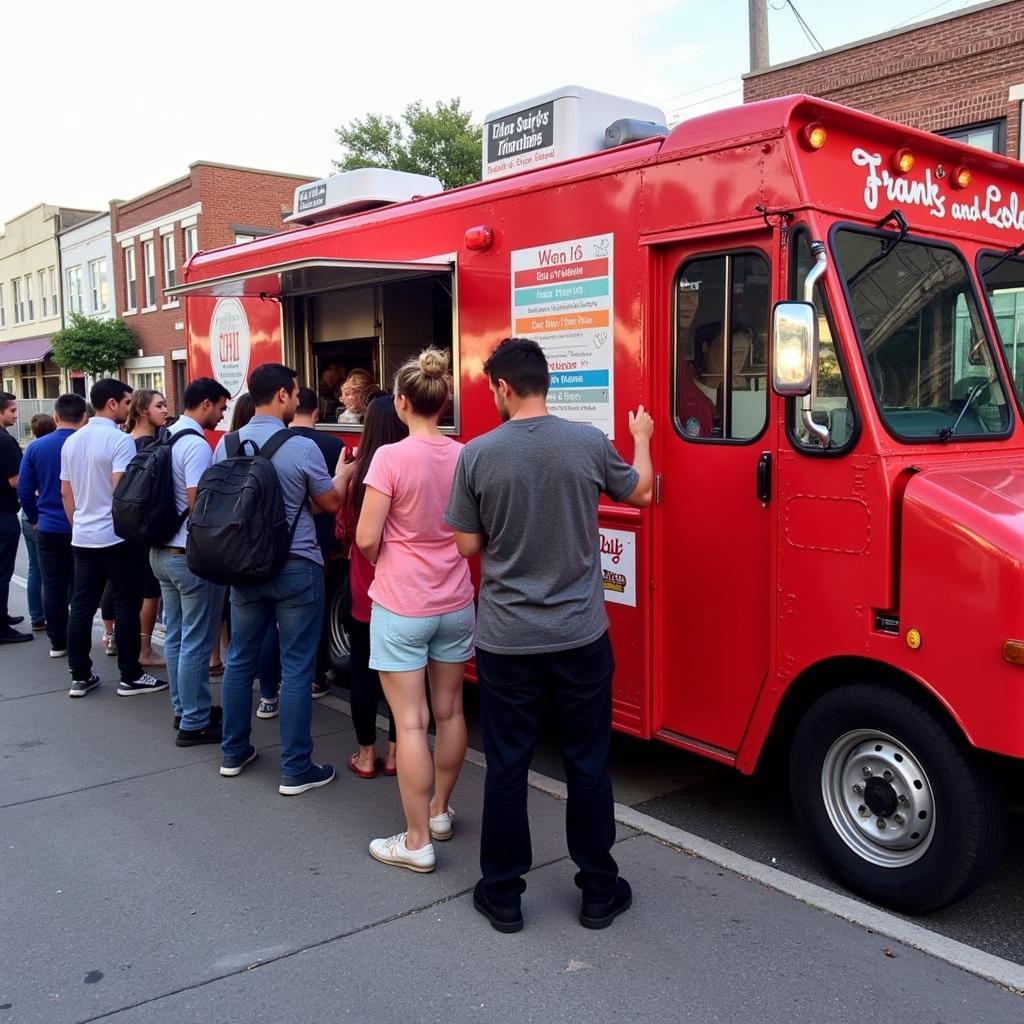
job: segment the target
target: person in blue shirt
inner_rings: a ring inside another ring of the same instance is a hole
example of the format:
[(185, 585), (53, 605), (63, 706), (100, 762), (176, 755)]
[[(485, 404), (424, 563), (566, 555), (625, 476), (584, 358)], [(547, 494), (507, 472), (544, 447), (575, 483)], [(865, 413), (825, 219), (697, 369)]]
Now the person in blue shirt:
[(74, 564), (71, 546), (72, 530), (62, 502), (60, 473), (61, 451), (67, 439), (86, 422), (86, 400), (77, 394), (65, 394), (55, 400), (54, 415), (57, 429), (30, 444), (23, 460), (18, 481), (18, 494), (26, 520), (36, 528), (36, 539), (43, 586), (43, 604), (51, 658), (66, 657), (69, 608), (74, 572)]
[[(39, 632), (45, 629), (45, 615), (42, 596), (42, 584), (39, 563), (35, 524), (28, 519), (22, 501), (21, 527), (28, 558), (26, 595), (32, 632)], [(38, 439), (51, 433), (56, 429), (53, 417), (46, 413), (37, 413), (31, 417), (30, 431), (34, 439)]]

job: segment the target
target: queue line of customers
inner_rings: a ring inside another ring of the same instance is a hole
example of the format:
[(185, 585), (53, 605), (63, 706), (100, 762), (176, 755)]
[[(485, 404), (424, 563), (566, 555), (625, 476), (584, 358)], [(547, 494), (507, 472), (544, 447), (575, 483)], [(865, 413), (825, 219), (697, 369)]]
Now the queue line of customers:
[[(467, 749), (461, 698), (465, 665), (475, 651), (488, 770), (481, 838), (481, 877), (473, 904), (501, 932), (522, 928), (521, 897), (532, 860), (526, 804), (528, 768), (546, 700), (553, 704), (567, 776), (567, 838), (582, 895), (580, 922), (603, 928), (630, 905), (632, 896), (610, 853), (615, 834), (608, 760), (613, 662), (608, 636), (598, 547), (597, 504), (600, 494), (638, 506), (650, 503), (653, 479), (648, 446), (654, 423), (642, 408), (629, 417), (635, 461), (628, 466), (599, 431), (549, 415), (546, 405), (549, 370), (540, 346), (523, 339), (505, 339), (483, 366), (504, 425), (464, 447), (439, 431), (438, 422), (452, 396), (446, 354), (430, 348), (398, 370), (394, 398), (382, 396), (368, 404), (362, 450), (332, 475), (314, 438), (296, 436), (272, 455), (288, 520), (295, 522), (288, 559), (273, 579), (230, 589), (232, 631), (222, 688), (222, 722), (209, 699), (209, 656), (219, 628), (223, 591), (188, 571), (183, 537), (150, 553), (169, 613), (166, 655), (179, 734), (222, 744), (221, 776), (238, 777), (258, 754), (250, 740), (253, 679), (259, 674), (264, 637), (277, 633), (280, 665), (281, 794), (295, 795), (330, 783), (335, 769), (312, 762), (311, 680), (324, 616), (323, 562), (312, 512), (334, 517), (339, 539), (354, 540), (348, 617), (354, 657), (353, 685), (362, 687), (364, 719), (348, 767), (363, 778), (376, 774), (375, 733), (364, 721), (377, 710), (372, 671), (377, 673), (394, 720), (405, 831), (370, 842), (369, 854), (384, 863), (426, 873), (437, 864), (433, 842), (452, 838), (455, 818), (449, 802)], [(212, 452), (200, 436), (173, 447), (175, 494), (181, 514), (192, 508), (201, 472), (247, 440), (262, 446), (295, 417), (301, 398), (293, 369), (266, 363), (249, 376), (254, 415)], [(216, 382), (203, 379), (186, 390), (186, 413), (170, 430), (210, 429), (222, 420), (226, 395)], [(482, 555), (479, 624), (467, 558)], [(432, 709), (437, 731), (433, 755), (426, 739)]]

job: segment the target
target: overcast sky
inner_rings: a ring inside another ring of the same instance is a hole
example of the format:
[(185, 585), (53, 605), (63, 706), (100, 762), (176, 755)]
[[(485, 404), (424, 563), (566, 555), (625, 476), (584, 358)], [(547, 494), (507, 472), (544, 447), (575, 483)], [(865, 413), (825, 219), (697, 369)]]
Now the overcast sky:
[[(461, 97), (479, 119), (492, 110), (570, 82), (660, 105), (675, 120), (741, 101), (740, 74), (748, 68), (747, 0), (533, 0), (431, 3), (376, 0), (372, 3), (188, 0), (166, 3), (52, 0), (5, 5), (0, 49), (0, 223), (40, 202), (104, 210), (110, 198), (130, 198), (185, 173), (197, 158), (322, 177), (338, 154), (333, 128), (371, 110), (398, 115), (407, 103)], [(962, 0), (940, 3), (918, 0), (851, 3), (846, 0), (795, 0), (797, 8), (825, 49), (970, 5)], [(814, 50), (785, 0), (768, 0), (772, 63), (807, 55)]]

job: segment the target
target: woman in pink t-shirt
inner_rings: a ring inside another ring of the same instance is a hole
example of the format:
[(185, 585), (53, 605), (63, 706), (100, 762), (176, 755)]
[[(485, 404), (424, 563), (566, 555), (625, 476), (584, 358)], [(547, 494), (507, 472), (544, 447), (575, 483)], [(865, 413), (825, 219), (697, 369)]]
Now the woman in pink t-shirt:
[[(373, 602), (370, 624), (370, 666), (377, 670), (396, 722), (398, 780), (408, 831), (370, 842), (370, 854), (379, 861), (421, 872), (433, 871), (436, 862), (432, 841), (451, 838), (453, 813), (447, 804), (463, 763), (467, 742), (462, 706), (463, 667), (472, 654), (475, 624), (474, 594), (467, 561), (459, 555), (452, 531), (443, 518), (462, 445), (441, 434), (437, 424), (452, 397), (447, 354), (431, 347), (401, 367), (395, 377), (395, 408), (409, 428), (409, 438), (377, 450), (365, 479), (366, 489), (356, 533), (357, 548), (376, 568), (369, 595)], [(431, 705), (437, 726), (433, 762), (426, 736), (431, 713), (426, 700), (425, 671), (428, 667)]]

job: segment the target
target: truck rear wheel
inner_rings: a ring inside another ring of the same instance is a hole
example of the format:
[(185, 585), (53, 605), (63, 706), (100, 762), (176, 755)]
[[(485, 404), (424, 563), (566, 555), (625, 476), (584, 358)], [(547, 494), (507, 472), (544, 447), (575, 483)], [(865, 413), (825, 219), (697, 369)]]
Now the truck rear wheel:
[(790, 787), (795, 810), (822, 860), (842, 884), (873, 901), (905, 912), (920, 913), (937, 909), (969, 894), (999, 862), (1006, 836), (1006, 806), (985, 769), (950, 726), (914, 699), (884, 688), (858, 684), (833, 690), (814, 703), (801, 720), (790, 753)]
[(325, 613), (327, 617), (326, 641), (328, 658), (334, 674), (334, 681), (347, 686), (350, 667), (350, 645), (349, 638), (344, 622), (343, 609), (347, 583), (347, 560), (340, 559), (331, 565), (327, 578), (328, 582)]

